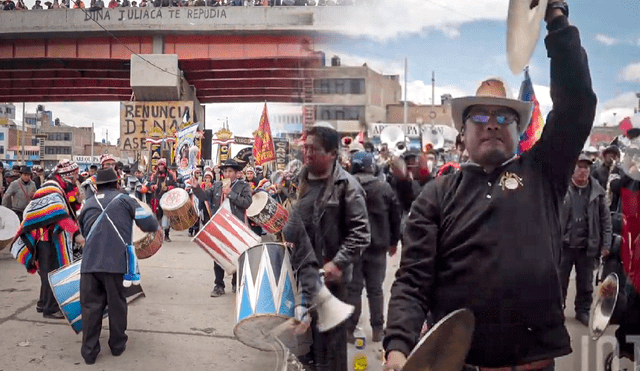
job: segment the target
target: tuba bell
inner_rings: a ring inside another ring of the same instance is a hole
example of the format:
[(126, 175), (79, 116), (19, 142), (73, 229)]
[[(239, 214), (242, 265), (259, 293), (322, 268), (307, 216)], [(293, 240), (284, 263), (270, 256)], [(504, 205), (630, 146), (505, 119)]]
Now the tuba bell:
[(352, 137), (346, 136), (341, 139), (341, 143), (343, 147), (349, 147), (354, 141), (354, 139)]
[(388, 151), (395, 157), (400, 157), (407, 151), (407, 147), (406, 138), (404, 132), (399, 127), (395, 126), (387, 126), (380, 134), (380, 140), (382, 145), (387, 147)]
[(422, 136), (423, 143), (425, 148), (430, 145), (431, 149), (440, 150), (444, 148), (445, 144), (445, 139), (443, 134), (433, 126), (426, 129)]

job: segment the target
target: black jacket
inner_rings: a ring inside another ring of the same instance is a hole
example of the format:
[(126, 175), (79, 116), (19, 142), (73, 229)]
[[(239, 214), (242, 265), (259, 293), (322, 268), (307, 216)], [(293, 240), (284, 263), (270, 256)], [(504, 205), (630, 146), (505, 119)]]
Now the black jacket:
[[(236, 180), (231, 187), (231, 191), (228, 197), (230, 202), (231, 211), (233, 215), (244, 222), (246, 209), (251, 205), (252, 201), (251, 190), (249, 184), (242, 180)], [(211, 188), (203, 192), (201, 187), (196, 187), (192, 189), (194, 194), (201, 200), (208, 201), (210, 206), (211, 216), (215, 214), (221, 205), (222, 187), (222, 181), (216, 181)]]
[[(144, 232), (155, 232), (158, 228), (158, 223), (156, 217), (144, 208), (133, 198), (127, 195), (123, 195), (116, 199), (121, 193), (114, 189), (98, 193), (98, 195), (87, 200), (79, 217), (79, 224), (82, 233), (86, 238), (81, 267), (81, 273), (92, 273), (96, 272), (113, 273), (127, 273), (126, 247), (111, 223), (112, 222), (118, 230), (124, 242), (128, 244), (132, 242), (133, 222)], [(102, 213), (103, 207), (111, 222), (104, 215), (100, 217)], [(91, 231), (96, 222), (95, 230)], [(102, 206), (98, 205), (98, 201)]]
[[(591, 177), (591, 183), (587, 218), (588, 218), (587, 256), (591, 257), (595, 257), (599, 256), (601, 249), (610, 251), (612, 227), (610, 211), (606, 204), (605, 195), (605, 191), (596, 179)], [(566, 245), (570, 243), (570, 231), (572, 226), (571, 215), (573, 198), (575, 194), (575, 190), (573, 186), (569, 186), (568, 190), (561, 209), (561, 220), (563, 235), (563, 243)]]
[(545, 41), (551, 61), (551, 94), (554, 105), (540, 139), (531, 150), (506, 162), (489, 174), (476, 164), (462, 164), (460, 172), (442, 177), (428, 183), (412, 206), (404, 236), (402, 258), (391, 293), (386, 334), (383, 344), (386, 351), (399, 350), (407, 356), (416, 344), (427, 313), (431, 311), (436, 322), (458, 308), (468, 308), (475, 314), (476, 324), (472, 343), (466, 362), (474, 365), (488, 367), (510, 366), (565, 355), (571, 352), (569, 335), (564, 325), (561, 289), (556, 268), (561, 250), (559, 211), (576, 160), (590, 132), (595, 114), (596, 97), (592, 89), (586, 55), (581, 47), (578, 30), (563, 16), (549, 26), (550, 32)]
[[(370, 232), (366, 207), (364, 191), (356, 179), (339, 166), (336, 161), (334, 165), (334, 170), (318, 200), (315, 201), (313, 218), (314, 222), (314, 230), (312, 243), (319, 265), (322, 266), (331, 260), (343, 272), (343, 281), (347, 282), (351, 280), (352, 274), (352, 264), (370, 244)], [(308, 186), (307, 181), (308, 171), (305, 166), (300, 173), (299, 196), (304, 195)]]
[(400, 233), (401, 215), (400, 206), (395, 193), (388, 183), (379, 179), (372, 174), (363, 173), (359, 173), (354, 175), (364, 189), (366, 196), (366, 204), (370, 230), (371, 234), (371, 242), (368, 249), (378, 250), (385, 250), (392, 246), (396, 246), (400, 238)]

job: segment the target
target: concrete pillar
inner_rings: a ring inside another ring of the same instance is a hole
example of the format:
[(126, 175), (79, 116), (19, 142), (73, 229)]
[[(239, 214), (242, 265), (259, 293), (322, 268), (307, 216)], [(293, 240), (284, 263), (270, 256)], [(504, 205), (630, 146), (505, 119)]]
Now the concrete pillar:
[(162, 35), (154, 35), (153, 38), (153, 46), (152, 53), (155, 54), (164, 54), (164, 36)]

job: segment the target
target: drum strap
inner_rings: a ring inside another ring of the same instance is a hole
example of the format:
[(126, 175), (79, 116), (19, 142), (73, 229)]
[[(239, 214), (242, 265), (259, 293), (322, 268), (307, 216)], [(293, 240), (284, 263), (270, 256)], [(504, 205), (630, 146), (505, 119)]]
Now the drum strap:
[(91, 229), (86, 239), (88, 240), (92, 233), (95, 229), (96, 225), (100, 222), (103, 216), (106, 216), (107, 219), (113, 227), (124, 245), (128, 245), (127, 244), (122, 237), (119, 231), (114, 224), (106, 212), (110, 204), (111, 204), (118, 199), (126, 195), (120, 194), (114, 198), (105, 209), (97, 198), (96, 197), (97, 204), (101, 207), (102, 211), (100, 215), (93, 224)]

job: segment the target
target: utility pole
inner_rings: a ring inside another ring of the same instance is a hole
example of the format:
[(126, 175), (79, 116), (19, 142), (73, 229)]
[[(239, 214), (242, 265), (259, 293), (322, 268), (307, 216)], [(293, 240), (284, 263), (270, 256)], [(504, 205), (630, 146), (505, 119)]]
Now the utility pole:
[[(432, 112), (435, 112), (435, 71), (432, 71)], [(431, 120), (431, 125), (434, 126), (434, 117), (432, 117)], [(434, 115), (429, 115), (432, 116)]]
[(408, 113), (407, 92), (407, 80), (408, 62), (407, 58), (405, 58), (404, 79), (404, 119), (403, 121), (405, 125), (407, 123)]
[(26, 112), (25, 106), (25, 102), (23, 102), (22, 127), (21, 155), (20, 161), (22, 165), (26, 165), (25, 160), (24, 162), (25, 142), (26, 133), (25, 122), (25, 110)]
[(94, 124), (92, 121), (91, 132), (91, 161), (90, 159), (91, 164), (93, 164), (94, 154), (94, 145), (95, 139), (94, 128)]

